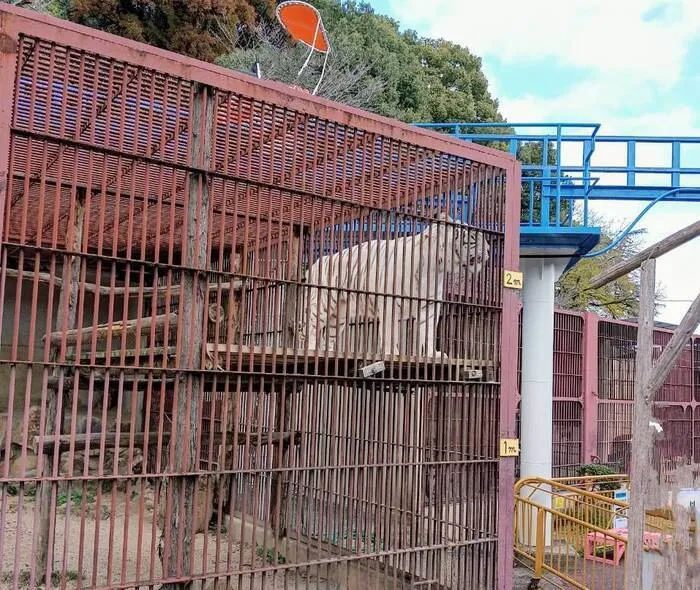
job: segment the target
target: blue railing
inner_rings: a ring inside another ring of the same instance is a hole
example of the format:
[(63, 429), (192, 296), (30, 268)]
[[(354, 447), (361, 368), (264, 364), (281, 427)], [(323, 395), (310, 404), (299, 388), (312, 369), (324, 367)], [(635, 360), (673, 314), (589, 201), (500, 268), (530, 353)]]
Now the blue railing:
[[(460, 139), (502, 149), (518, 157), (522, 164), (522, 207), (521, 224), (534, 230), (538, 228), (544, 233), (556, 233), (572, 228), (589, 227), (589, 205), (591, 200), (619, 200), (650, 201), (647, 210), (659, 201), (700, 202), (700, 137), (609, 136), (599, 135), (601, 125), (582, 123), (466, 123), (419, 123), (415, 125), (449, 134)], [(664, 162), (651, 164), (639, 162), (651, 156)], [(640, 159), (640, 152), (651, 151)]]

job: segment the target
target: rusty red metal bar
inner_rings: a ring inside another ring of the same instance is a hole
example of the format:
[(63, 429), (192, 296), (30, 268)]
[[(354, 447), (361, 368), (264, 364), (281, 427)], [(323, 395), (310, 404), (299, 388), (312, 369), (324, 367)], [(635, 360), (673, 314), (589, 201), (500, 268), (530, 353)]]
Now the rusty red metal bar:
[[(49, 578), (62, 587), (116, 588), (195, 581), (298, 587), (326, 580), (381, 586), (400, 580), (415, 585), (508, 587), (508, 522), (496, 508), (512, 495), (512, 464), (497, 457), (498, 437), (514, 431), (515, 295), (502, 290), (503, 267), (517, 265), (519, 168), (510, 156), (386, 119), (28, 11), (2, 5), (3, 63), (13, 64), (0, 94), (0, 142), (8, 159), (1, 161), (0, 375), (9, 394), (0, 400), (8, 421), (0, 467), (0, 554), (11, 588)], [(479, 272), (436, 271), (465, 250), (450, 238), (420, 246), (432, 230), (441, 236), (485, 236), (491, 251)], [(331, 333), (334, 348), (301, 346), (300, 328), (311, 326), (319, 343)], [(432, 331), (449, 357), (430, 357)], [(327, 256), (314, 279), (307, 278), (308, 267)], [(308, 295), (315, 288), (324, 307), (313, 308)], [(361, 273), (348, 258), (364, 251)], [(23, 558), (29, 551), (46, 557), (38, 565)], [(324, 325), (308, 320), (315, 313), (329, 315)], [(466, 377), (465, 368), (481, 368), (482, 377)], [(436, 220), (440, 211), (454, 212), (452, 220)], [(459, 284), (442, 291), (443, 277)], [(420, 336), (415, 332), (421, 321), (430, 327)]]

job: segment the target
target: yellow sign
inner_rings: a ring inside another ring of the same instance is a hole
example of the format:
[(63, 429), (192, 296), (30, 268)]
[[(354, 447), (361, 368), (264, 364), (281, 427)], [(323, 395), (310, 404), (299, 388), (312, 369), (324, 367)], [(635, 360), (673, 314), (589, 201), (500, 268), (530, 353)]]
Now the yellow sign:
[(519, 456), (519, 439), (500, 439), (500, 457), (515, 457)]
[(504, 287), (514, 289), (519, 289), (519, 290), (523, 288), (523, 273), (518, 271), (504, 270)]

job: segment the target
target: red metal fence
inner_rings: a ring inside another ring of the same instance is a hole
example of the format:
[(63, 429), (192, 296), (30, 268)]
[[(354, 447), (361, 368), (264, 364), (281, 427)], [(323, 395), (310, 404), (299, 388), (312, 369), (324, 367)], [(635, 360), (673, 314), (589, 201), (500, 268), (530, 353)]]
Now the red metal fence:
[[(409, 588), (509, 588), (512, 574), (512, 491), (513, 459), (499, 459), (498, 437), (515, 435), (516, 294), (502, 288), (503, 269), (518, 267), (519, 164), (505, 154), (444, 137), (88, 29), (3, 5), (0, 10), (0, 406), (0, 556), (3, 588), (50, 580), (61, 587), (130, 588), (201, 581), (205, 588)], [(440, 208), (455, 219), (437, 217)]]
[[(599, 345), (599, 375), (597, 456), (600, 461), (629, 472), (630, 449), (637, 327), (623, 322), (601, 321), (598, 337)], [(680, 357), (658, 393), (653, 408), (653, 416), (663, 428), (663, 435), (656, 441), (657, 467), (664, 473), (677, 466), (694, 462), (696, 454), (693, 433), (700, 424), (694, 424), (700, 393), (694, 383), (694, 375), (698, 370), (693, 351), (698, 345), (700, 338), (696, 337), (689, 340)], [(654, 333), (654, 359), (658, 357), (670, 340), (672, 331), (657, 329)]]
[[(556, 312), (554, 320), (553, 397), (552, 452), (553, 477), (562, 477), (575, 475), (580, 465), (583, 452), (584, 434), (584, 315), (570, 312)], [(519, 330), (519, 349), (522, 349), (521, 331)], [(519, 318), (519, 326), (522, 327), (522, 311)], [(520, 423), (518, 414), (518, 428)]]
[[(581, 464), (598, 461), (625, 473), (629, 470), (637, 328), (628, 322), (603, 319), (591, 313), (579, 313), (560, 310), (555, 313), (553, 396), (553, 448), (552, 465), (553, 477), (574, 476)], [(663, 429), (663, 435), (656, 440), (656, 452), (660, 469), (667, 471), (675, 465), (700, 461), (700, 337), (694, 337), (689, 342), (658, 394), (653, 413)], [(654, 333), (654, 355), (656, 359), (670, 339), (672, 331), (657, 328)]]

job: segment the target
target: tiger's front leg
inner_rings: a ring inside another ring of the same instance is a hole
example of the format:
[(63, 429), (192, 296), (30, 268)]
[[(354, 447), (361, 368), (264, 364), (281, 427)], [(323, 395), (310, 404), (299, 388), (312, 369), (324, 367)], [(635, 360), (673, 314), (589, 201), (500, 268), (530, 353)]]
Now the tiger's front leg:
[(419, 312), (418, 333), (418, 339), (421, 349), (421, 355), (427, 358), (432, 358), (437, 357), (445, 360), (449, 356), (445, 353), (437, 350), (437, 344), (435, 330), (440, 311), (440, 303), (431, 303), (426, 304)]
[(391, 355), (400, 355), (400, 307), (395, 303), (387, 303), (384, 306), (384, 312), (380, 320), (381, 324), (383, 347), (384, 354)]

